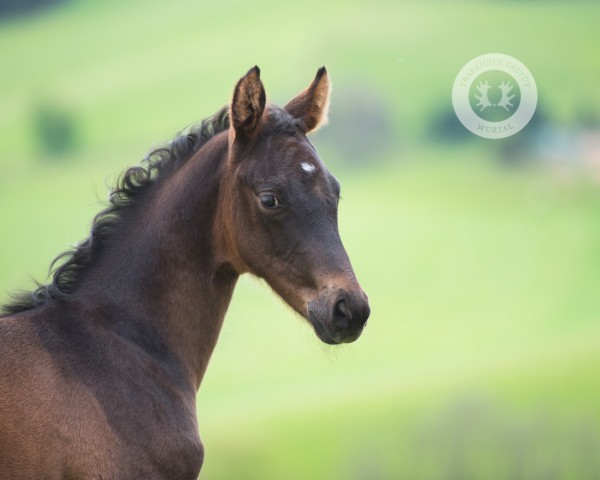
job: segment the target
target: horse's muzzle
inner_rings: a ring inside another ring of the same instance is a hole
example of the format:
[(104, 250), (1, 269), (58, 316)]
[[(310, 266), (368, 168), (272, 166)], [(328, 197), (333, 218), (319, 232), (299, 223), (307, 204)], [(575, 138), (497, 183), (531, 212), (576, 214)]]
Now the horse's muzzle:
[(362, 290), (358, 289), (355, 293), (342, 290), (338, 290), (334, 292), (328, 292), (309, 302), (308, 307), (308, 318), (312, 325), (316, 334), (324, 343), (332, 344), (350, 343), (358, 339), (367, 323), (370, 313), (370, 309), (367, 296)]

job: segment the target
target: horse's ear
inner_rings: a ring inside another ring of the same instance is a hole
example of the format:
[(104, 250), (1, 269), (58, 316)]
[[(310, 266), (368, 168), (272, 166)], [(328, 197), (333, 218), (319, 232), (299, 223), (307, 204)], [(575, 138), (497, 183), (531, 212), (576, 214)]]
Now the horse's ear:
[(329, 101), (331, 86), (328, 74), (325, 67), (321, 67), (318, 71), (314, 79), (307, 89), (302, 92), (292, 100), (285, 106), (285, 110), (301, 122), (305, 133), (314, 131), (327, 122), (327, 117), (329, 106)]
[(239, 80), (235, 88), (230, 110), (231, 125), (235, 132), (237, 137), (242, 137), (246, 138), (250, 137), (257, 127), (265, 109), (266, 99), (266, 95), (264, 87), (260, 79), (260, 69), (256, 66), (249, 70), (246, 75)]

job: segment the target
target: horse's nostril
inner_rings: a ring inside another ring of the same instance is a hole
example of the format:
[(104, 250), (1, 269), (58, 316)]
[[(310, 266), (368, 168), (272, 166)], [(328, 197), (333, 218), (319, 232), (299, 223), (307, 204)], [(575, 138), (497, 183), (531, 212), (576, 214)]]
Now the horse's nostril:
[(348, 306), (347, 302), (342, 299), (336, 303), (334, 311), (334, 323), (337, 328), (343, 329), (348, 328), (350, 320), (352, 319), (352, 313)]

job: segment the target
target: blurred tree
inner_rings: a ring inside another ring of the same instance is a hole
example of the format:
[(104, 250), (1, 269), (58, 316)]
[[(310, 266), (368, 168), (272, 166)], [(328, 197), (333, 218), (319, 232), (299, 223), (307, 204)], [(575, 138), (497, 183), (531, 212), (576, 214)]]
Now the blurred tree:
[(0, 19), (4, 19), (12, 15), (32, 12), (44, 7), (61, 3), (65, 0), (0, 0)]
[(47, 156), (55, 158), (59, 156), (70, 152), (74, 150), (76, 146), (76, 122), (74, 114), (64, 106), (46, 102), (40, 102), (34, 107), (32, 118), (32, 128), (35, 139), (41, 152)]
[(458, 119), (452, 107), (440, 111), (434, 112), (431, 116), (432, 119), (429, 126), (427, 134), (428, 138), (437, 142), (463, 142), (474, 139), (476, 137), (462, 125)]

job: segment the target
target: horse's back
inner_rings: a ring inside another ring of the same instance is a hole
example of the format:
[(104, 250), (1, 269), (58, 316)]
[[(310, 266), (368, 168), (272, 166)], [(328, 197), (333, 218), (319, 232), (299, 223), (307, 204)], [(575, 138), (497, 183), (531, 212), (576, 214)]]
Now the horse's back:
[(195, 478), (202, 462), (202, 447), (197, 436), (194, 408), (180, 403), (185, 395), (168, 386), (168, 379), (162, 374), (158, 382), (152, 375), (159, 369), (149, 358), (112, 335), (90, 327), (84, 318), (72, 313), (38, 313), (34, 311), (0, 318), (0, 478)]

